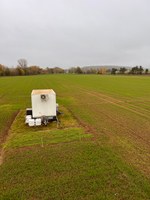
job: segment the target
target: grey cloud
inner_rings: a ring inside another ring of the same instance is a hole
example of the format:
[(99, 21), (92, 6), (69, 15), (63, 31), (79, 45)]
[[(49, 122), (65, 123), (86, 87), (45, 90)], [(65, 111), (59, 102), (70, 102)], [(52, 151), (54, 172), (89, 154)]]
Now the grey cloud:
[(66, 67), (78, 65), (82, 66), (87, 65), (109, 64), (130, 65), (134, 65), (139, 64), (145, 66), (150, 66), (150, 41), (149, 37), (150, 33), (150, 2), (146, 0), (63, 0), (1, 0), (0, 5), (0, 63), (5, 64), (9, 66), (16, 65), (17, 60), (22, 57), (27, 59), (30, 65), (35, 64), (42, 66), (59, 66)]

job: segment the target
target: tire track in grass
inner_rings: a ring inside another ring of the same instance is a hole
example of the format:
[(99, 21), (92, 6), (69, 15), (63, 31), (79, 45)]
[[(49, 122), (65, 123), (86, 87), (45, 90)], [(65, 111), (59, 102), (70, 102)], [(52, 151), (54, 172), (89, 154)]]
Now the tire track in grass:
[[(149, 141), (144, 139), (144, 138), (139, 135), (137, 135), (135, 131), (130, 128), (128, 128), (121, 123), (119, 122), (120, 121), (114, 118), (109, 115), (105, 114), (107, 113), (102, 112), (103, 114), (104, 115), (112, 121), (118, 126), (122, 129), (123, 129), (129, 133), (127, 134), (131, 136), (136, 139), (137, 139), (137, 138), (141, 140), (147, 145), (148, 145), (148, 148), (150, 146), (150, 142)], [(139, 148), (138, 146), (137, 148)]]
[[(121, 100), (118, 100), (112, 97), (99, 93), (91, 91), (89, 93), (89, 90), (81, 89), (80, 87), (80, 91), (81, 90), (87, 94), (98, 98), (105, 102), (109, 103), (124, 109), (130, 111), (143, 117), (150, 120), (150, 115), (144, 114), (146, 113), (140, 112), (138, 111), (128, 107), (128, 106), (132, 106), (129, 104), (128, 104), (125, 102)], [(121, 103), (125, 104), (123, 105), (119, 104)], [(140, 108), (138, 107), (137, 107), (138, 109)], [(136, 106), (135, 107), (136, 109)]]
[[(148, 141), (144, 139), (140, 136), (134, 133), (137, 133), (130, 128), (128, 128), (121, 123), (120, 122), (119, 124), (117, 119), (115, 119), (109, 115), (105, 114), (107, 113), (102, 112), (103, 114), (104, 115), (112, 121), (114, 122), (112, 123), (116, 124), (114, 125), (121, 128), (121, 129), (125, 131), (126, 132), (123, 132), (127, 134), (124, 134), (128, 136), (128, 138), (134, 138), (134, 142), (135, 142), (134, 147), (135, 148), (139, 151), (139, 152), (144, 151), (144, 155), (145, 153), (150, 154), (149, 150), (150, 142), (148, 142)], [(146, 149), (144, 148), (145, 149), (142, 148), (138, 145), (135, 145), (136, 144), (137, 144), (138, 140), (139, 141), (141, 145), (141, 141), (143, 145), (144, 143), (144, 147), (145, 147), (145, 144), (147, 147)], [(141, 160), (144, 161), (146, 160), (140, 155), (139, 155)], [(108, 130), (106, 131), (104, 130), (105, 133), (108, 134)], [(110, 134), (112, 135), (111, 131), (109, 131), (109, 135)], [(122, 141), (121, 138), (120, 140)], [(148, 156), (147, 159), (149, 158)], [(117, 135), (118, 137), (118, 134)]]
[[(112, 114), (114, 113), (111, 113), (111, 115), (103, 109), (101, 110), (99, 106), (98, 108), (96, 103), (91, 108), (87, 108), (93, 113), (95, 114), (93, 116), (98, 122), (100, 118), (101, 120), (101, 116), (106, 116), (103, 118), (108, 119), (107, 123), (111, 123), (112, 126), (116, 127), (115, 130), (116, 130), (114, 135), (110, 127), (110, 129), (105, 129), (105, 127), (106, 123), (101, 130), (104, 134), (108, 135), (108, 137), (113, 140), (115, 144), (119, 144), (124, 152), (124, 156), (129, 162), (134, 164), (137, 168), (141, 170), (141, 172), (145, 174), (149, 174), (150, 170), (146, 164), (150, 162), (149, 161), (150, 157), (149, 158), (150, 153), (149, 150), (150, 142), (139, 134), (141, 132), (136, 132), (136, 130), (130, 126), (129, 127), (119, 121), (119, 116), (115, 116), (115, 118)], [(90, 95), (84, 92), (83, 97), (85, 93), (85, 95), (87, 99)], [(93, 127), (99, 126), (97, 122), (95, 125), (90, 125)], [(102, 113), (99, 117), (98, 113), (100, 112)], [(96, 142), (98, 142), (97, 137), (95, 137)], [(129, 148), (128, 145), (126, 146), (127, 142), (129, 144)], [(145, 169), (142, 167), (146, 165)], [(85, 107), (88, 104), (84, 104)], [(117, 143), (115, 140), (117, 137)], [(95, 129), (98, 134), (97, 129)], [(140, 164), (139, 162), (138, 160), (140, 160)], [(95, 99), (94, 97), (93, 102)]]
[[(118, 107), (122, 108), (126, 110), (134, 113), (140, 115), (140, 116), (145, 118), (146, 120), (150, 120), (150, 116), (135, 110), (131, 108), (127, 108), (128, 104), (126, 104), (124, 102), (124, 101), (119, 100), (119, 101), (114, 98), (110, 97), (106, 95), (100, 94), (102, 93), (98, 93), (91, 91), (89, 93), (89, 90), (79, 88), (81, 89), (79, 90), (83, 92), (87, 95), (93, 96), (96, 97), (101, 100), (105, 102), (105, 103), (109, 103)], [(129, 135), (136, 139), (139, 139), (144, 142), (144, 144), (148, 145), (149, 147), (150, 143), (149, 140), (144, 139), (142, 136), (138, 135), (137, 135), (135, 131), (131, 129), (126, 127), (127, 126), (123, 126), (123, 124), (119, 124), (118, 120), (116, 120), (108, 115), (105, 114), (107, 113), (102, 113), (106, 116), (112, 120), (110, 121), (116, 122), (114, 123), (118, 125), (122, 128), (127, 131), (128, 131)], [(121, 103), (119, 102), (123, 103), (126, 105), (126, 106), (118, 104), (118, 102)], [(93, 104), (96, 105), (98, 104)]]
[[(127, 107), (127, 105), (125, 106), (124, 107), (125, 103), (123, 102), (124, 105), (121, 105), (116, 102), (115, 102), (111, 100), (102, 99), (99, 94), (98, 97), (99, 97), (103, 100), (114, 105), (122, 108), (135, 113), (139, 115), (148, 119), (150, 119), (150, 116), (147, 115), (141, 112), (135, 110), (131, 108)], [(97, 94), (91, 93), (93, 94), (87, 93), (90, 95), (97, 96)]]
[[(150, 142), (139, 135), (138, 135), (135, 133), (137, 132), (132, 129), (127, 127), (120, 122), (119, 124), (119, 120), (108, 114), (107, 114), (103, 111), (101, 111), (102, 115), (109, 119), (116, 128), (116, 131), (114, 135), (111, 130), (112, 129), (105, 129), (104, 126), (102, 130), (111, 140), (110, 144), (114, 144), (112, 143), (119, 144), (123, 149), (124, 155), (126, 158), (128, 160), (140, 169), (143, 173), (147, 175), (150, 174), (150, 167), (148, 163), (150, 163), (150, 151), (149, 146), (150, 148)], [(118, 130), (120, 129), (122, 131), (117, 131), (118, 128)], [(118, 140), (116, 143), (116, 139)], [(128, 146), (129, 143), (129, 148)], [(127, 147), (126, 145), (127, 143)]]
[[(78, 87), (75, 87), (76, 90), (77, 88), (77, 90), (82, 92), (86, 95), (84, 96), (89, 95), (95, 97), (103, 101), (104, 102), (96, 103), (97, 104), (93, 103), (88, 103), (90, 104), (86, 103), (89, 105), (100, 105), (98, 104), (108, 103), (116, 106), (122, 109), (124, 109), (133, 113), (137, 114), (142, 117), (143, 117), (147, 120), (149, 121), (150, 119), (150, 115), (148, 115), (142, 112), (135, 110), (136, 108), (138, 109), (140, 108), (135, 106), (135, 109), (127, 107), (132, 105), (128, 104), (122, 100), (119, 100), (104, 94), (92, 91)], [(126, 127), (121, 124), (120, 123), (120, 127), (123, 128), (123, 129), (128, 131), (133, 138), (137, 139), (137, 138), (141, 140), (147, 145), (149, 145), (150, 143), (148, 140), (146, 140), (142, 137), (138, 135), (137, 135), (135, 131)], [(113, 117), (112, 119), (111, 117), (111, 120), (115, 122), (115, 123), (119, 125), (118, 123), (118, 119), (116, 122)], [(106, 113), (102, 113), (105, 115), (106, 115)], [(110, 118), (110, 116), (106, 116), (109, 118)], [(123, 104), (125, 105), (120, 105)]]
[[(116, 118), (112, 117), (108, 114), (105, 114), (107, 113), (101, 110), (102, 115), (105, 116), (107, 116), (105, 117), (109, 119), (116, 125), (114, 126), (118, 126), (125, 131), (129, 132), (128, 133), (128, 135), (129, 135), (133, 138), (137, 140), (137, 139), (141, 141), (149, 147), (150, 145), (150, 141), (145, 139), (141, 136), (136, 134), (136, 131), (132, 130), (134, 129), (129, 128), (121, 123), (120, 124), (119, 119), (114, 119)], [(95, 105), (97, 105), (96, 103)]]
[[(139, 108), (144, 111), (148, 113), (149, 115), (150, 113), (150, 106), (149, 108), (150, 102), (145, 102), (142, 100), (140, 101), (127, 101), (128, 104), (135, 107), (136, 109), (140, 109)], [(137, 104), (135, 105), (131, 104), (133, 103)], [(144, 107), (141, 107), (142, 106)]]

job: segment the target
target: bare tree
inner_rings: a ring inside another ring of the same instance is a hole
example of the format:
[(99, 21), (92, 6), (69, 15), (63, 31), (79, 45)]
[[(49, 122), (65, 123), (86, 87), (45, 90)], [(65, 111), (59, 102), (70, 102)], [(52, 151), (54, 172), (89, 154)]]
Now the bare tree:
[(26, 68), (27, 66), (27, 60), (22, 58), (23, 59), (19, 59), (18, 62), (19, 66), (17, 67)]

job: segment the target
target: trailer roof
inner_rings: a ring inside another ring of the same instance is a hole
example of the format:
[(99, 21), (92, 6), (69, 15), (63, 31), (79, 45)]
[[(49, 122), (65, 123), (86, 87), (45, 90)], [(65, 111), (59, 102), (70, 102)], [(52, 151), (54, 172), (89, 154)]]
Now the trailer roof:
[(32, 95), (39, 94), (43, 94), (56, 93), (52, 90), (54, 89), (36, 89), (32, 90), (32, 94), (31, 92)]

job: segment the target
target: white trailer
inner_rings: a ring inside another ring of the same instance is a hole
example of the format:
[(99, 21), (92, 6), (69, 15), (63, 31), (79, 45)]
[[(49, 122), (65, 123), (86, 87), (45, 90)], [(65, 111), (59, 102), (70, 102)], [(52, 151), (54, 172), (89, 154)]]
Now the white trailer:
[(51, 89), (46, 89), (44, 90), (33, 90), (31, 94), (32, 110), (32, 114), (33, 118), (38, 118), (43, 116), (50, 117), (55, 117), (56, 115), (56, 93)]
[(58, 121), (57, 120), (58, 106), (58, 104), (56, 104), (56, 93), (51, 89), (35, 89), (37, 90), (32, 90), (31, 97), (31, 102), (32, 108), (30, 108), (26, 109), (26, 123), (30, 126), (39, 126), (42, 124), (48, 125), (47, 124), (48, 122), (54, 120)]

